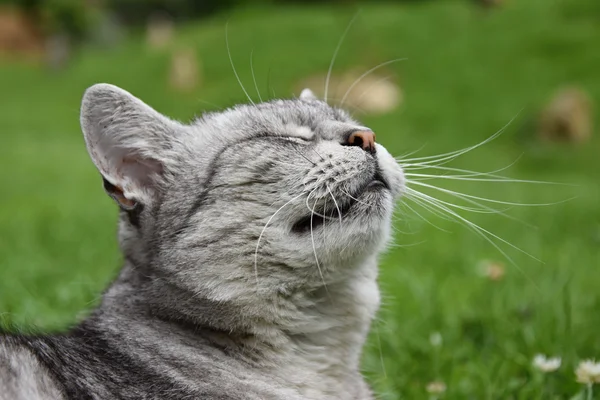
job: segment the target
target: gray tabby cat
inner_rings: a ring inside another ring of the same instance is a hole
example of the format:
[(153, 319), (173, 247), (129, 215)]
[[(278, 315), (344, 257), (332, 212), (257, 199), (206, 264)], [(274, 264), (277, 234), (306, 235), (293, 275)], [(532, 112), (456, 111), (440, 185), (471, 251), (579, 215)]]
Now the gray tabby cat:
[(81, 124), (89, 154), (103, 177), (104, 187), (120, 206), (119, 241), (125, 261), (120, 275), (105, 293), (100, 306), (82, 323), (65, 334), (36, 336), (0, 335), (0, 399), (373, 399), (373, 395), (359, 372), (360, 352), (379, 304), (377, 257), (389, 239), (393, 207), (404, 186), (403, 172), (385, 148), (375, 142), (374, 134), (342, 111), (316, 99), (308, 89), (297, 99), (238, 106), (223, 112), (207, 114), (189, 126), (164, 117), (127, 92), (112, 85), (98, 84), (86, 90), (81, 107)]

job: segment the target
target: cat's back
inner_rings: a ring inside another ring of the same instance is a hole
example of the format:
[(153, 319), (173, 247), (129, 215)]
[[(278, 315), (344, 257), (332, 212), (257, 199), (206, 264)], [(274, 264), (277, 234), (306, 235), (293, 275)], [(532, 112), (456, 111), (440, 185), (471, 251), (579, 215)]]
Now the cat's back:
[(54, 381), (52, 375), (33, 353), (30, 349), (23, 345), (16, 337), (6, 336), (0, 336), (0, 400), (57, 400), (64, 399), (62, 392)]

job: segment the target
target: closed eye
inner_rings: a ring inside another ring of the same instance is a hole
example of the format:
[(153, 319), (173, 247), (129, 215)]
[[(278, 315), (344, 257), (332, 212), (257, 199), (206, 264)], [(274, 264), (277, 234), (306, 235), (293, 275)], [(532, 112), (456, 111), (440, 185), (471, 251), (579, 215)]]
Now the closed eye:
[(289, 136), (287, 137), (280, 137), (282, 138), (289, 141), (297, 143), (308, 143), (312, 141), (312, 140), (313, 139), (304, 137), (296, 136)]
[(249, 139), (264, 139), (279, 140), (283, 140), (298, 143), (307, 143), (313, 141), (313, 137), (299, 136), (301, 135), (295, 136), (289, 136), (279, 135), (268, 132), (265, 131), (257, 134)]

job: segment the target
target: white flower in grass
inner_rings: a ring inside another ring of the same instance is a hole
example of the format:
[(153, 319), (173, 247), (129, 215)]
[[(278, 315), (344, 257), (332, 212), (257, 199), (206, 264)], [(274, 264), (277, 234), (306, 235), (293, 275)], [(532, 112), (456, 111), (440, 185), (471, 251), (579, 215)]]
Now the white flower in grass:
[(438, 395), (443, 394), (446, 390), (447, 388), (445, 383), (440, 381), (434, 381), (429, 383), (426, 387), (427, 392), (434, 395)]
[(585, 384), (589, 384), (600, 383), (600, 362), (596, 362), (593, 360), (585, 360), (580, 362), (575, 372), (577, 378), (577, 382)]
[(542, 354), (537, 354), (533, 360), (533, 366), (539, 370), (545, 373), (556, 371), (561, 365), (561, 357), (547, 357)]

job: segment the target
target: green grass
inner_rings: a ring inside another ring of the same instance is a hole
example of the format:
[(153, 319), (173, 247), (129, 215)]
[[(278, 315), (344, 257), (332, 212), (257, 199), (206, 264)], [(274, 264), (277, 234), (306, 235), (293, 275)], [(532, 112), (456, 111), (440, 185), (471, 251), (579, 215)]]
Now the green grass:
[[(436, 154), (476, 144), (518, 116), (499, 139), (459, 159), (452, 166), (488, 172), (520, 159), (507, 173), (510, 177), (573, 183), (576, 187), (506, 184), (438, 182), (447, 187), (490, 198), (535, 203), (555, 202), (576, 196), (574, 200), (548, 207), (514, 207), (507, 212), (536, 229), (498, 215), (462, 214), (545, 262), (540, 263), (504, 245), (515, 266), (492, 246), (463, 226), (421, 212), (438, 230), (401, 205), (397, 217), (396, 243), (382, 260), (380, 277), (385, 301), (365, 352), (364, 370), (381, 399), (426, 398), (425, 384), (436, 379), (447, 383), (446, 399), (501, 399), (570, 398), (581, 390), (572, 373), (579, 359), (600, 357), (600, 144), (598, 136), (585, 145), (543, 144), (535, 140), (531, 120), (555, 89), (566, 84), (578, 84), (600, 100), (600, 3), (596, 0), (507, 0), (507, 7), (487, 13), (468, 2), (448, 1), (364, 5), (338, 56), (335, 72), (358, 66), (366, 68), (394, 58), (409, 58), (386, 69), (396, 74), (407, 99), (401, 109), (384, 116), (363, 118), (392, 153), (398, 155), (426, 146), (418, 155)], [(198, 93), (181, 95), (170, 91), (167, 84), (168, 53), (148, 51), (142, 41), (133, 38), (112, 51), (90, 48), (82, 50), (65, 72), (52, 73), (24, 64), (0, 64), (0, 313), (3, 325), (57, 330), (77, 321), (92, 307), (119, 267), (120, 259), (115, 241), (116, 210), (101, 188), (100, 178), (89, 161), (78, 126), (78, 105), (84, 89), (95, 82), (110, 82), (126, 88), (163, 113), (186, 121), (207, 108), (203, 100), (222, 107), (246, 100), (231, 71), (224, 42), (225, 22), (229, 21), (230, 48), (242, 80), (252, 88), (248, 57), (254, 48), (254, 67), (264, 96), (268, 85), (280, 97), (292, 96), (297, 80), (326, 70), (339, 37), (355, 12), (349, 8), (289, 8), (285, 9), (249, 9), (180, 28), (177, 43), (196, 46), (203, 61), (204, 83)], [(532, 356), (539, 352), (564, 357), (560, 371), (543, 377), (531, 369)], [(495, 283), (481, 276), (477, 266), (485, 258), (507, 263), (505, 279)], [(436, 349), (428, 342), (431, 332), (441, 332), (444, 344)]]

